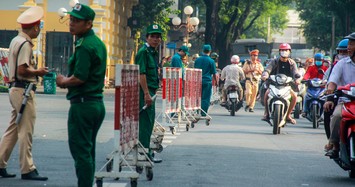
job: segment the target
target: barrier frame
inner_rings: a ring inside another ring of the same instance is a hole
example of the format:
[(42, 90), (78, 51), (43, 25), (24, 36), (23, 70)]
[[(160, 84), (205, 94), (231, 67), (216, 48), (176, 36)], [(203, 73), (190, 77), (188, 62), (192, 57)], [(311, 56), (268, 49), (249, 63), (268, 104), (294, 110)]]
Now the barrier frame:
[[(107, 157), (107, 161), (101, 169), (97, 172), (95, 172), (96, 184), (98, 187), (102, 187), (103, 182), (103, 178), (130, 178), (131, 182), (131, 186), (137, 186), (137, 183), (139, 175), (142, 171), (141, 167), (146, 167), (146, 172), (150, 170), (152, 179), (152, 171), (153, 163), (148, 156), (148, 150), (145, 149), (139, 141), (139, 96), (140, 80), (139, 67), (138, 65), (116, 64), (115, 71), (116, 71), (115, 90), (115, 107), (114, 130), (114, 149)], [(128, 170), (122, 171), (123, 167), (128, 168)], [(106, 166), (106, 172), (102, 171)]]

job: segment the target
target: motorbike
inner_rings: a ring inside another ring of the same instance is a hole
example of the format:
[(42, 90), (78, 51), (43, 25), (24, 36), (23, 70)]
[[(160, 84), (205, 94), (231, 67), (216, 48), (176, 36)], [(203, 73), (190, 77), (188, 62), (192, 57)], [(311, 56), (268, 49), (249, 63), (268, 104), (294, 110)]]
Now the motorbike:
[(298, 84), (297, 100), (293, 113), (293, 115), (295, 119), (299, 119), (300, 113), (301, 113), (303, 109), (303, 105), (304, 97), (306, 90), (306, 85), (304, 84), (300, 84), (299, 86)]
[(344, 86), (339, 86), (335, 94), (336, 97), (342, 97), (344, 103), (342, 109), (342, 118), (340, 126), (340, 147), (339, 157), (333, 159), (340, 167), (349, 173), (349, 178), (355, 178), (355, 83)]
[(323, 112), (324, 99), (321, 98), (325, 90), (323, 82), (322, 84), (322, 79), (316, 78), (305, 81), (301, 81), (307, 83), (307, 90), (305, 99), (307, 103), (308, 109), (308, 113), (306, 114), (306, 118), (313, 124), (313, 128), (317, 128), (319, 127), (319, 123), (321, 119), (321, 115)]
[(242, 108), (242, 101), (239, 100), (239, 94), (240, 94), (238, 89), (236, 85), (231, 85), (227, 87), (226, 92), (227, 90), (226, 96), (227, 94), (226, 103), (224, 106), (230, 113), (231, 116), (235, 116), (235, 112), (236, 112), (241, 108)]
[(287, 111), (290, 105), (291, 93), (291, 85), (293, 81), (292, 77), (287, 77), (286, 75), (282, 74), (278, 74), (274, 75), (270, 75), (270, 78), (268, 79), (269, 85), (269, 89), (270, 91), (268, 97), (267, 104), (270, 115), (271, 119), (272, 117), (273, 134), (280, 134), (281, 128), (282, 127), (286, 124)]

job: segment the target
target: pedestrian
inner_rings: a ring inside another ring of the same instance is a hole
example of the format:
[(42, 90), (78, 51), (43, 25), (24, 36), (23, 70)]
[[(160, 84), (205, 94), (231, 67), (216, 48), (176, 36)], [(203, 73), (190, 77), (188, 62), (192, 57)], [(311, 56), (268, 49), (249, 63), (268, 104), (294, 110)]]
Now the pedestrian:
[(192, 61), (190, 62), (189, 63), (187, 67), (188, 68), (194, 68), (194, 65), (195, 61), (199, 56), (199, 54), (196, 54), (192, 55)]
[(150, 140), (152, 133), (154, 125), (155, 119), (155, 102), (152, 98), (156, 93), (159, 87), (159, 82), (157, 66), (159, 53), (157, 49), (160, 44), (162, 40), (162, 34), (163, 32), (161, 26), (157, 24), (153, 24), (148, 26), (146, 30), (146, 43), (140, 48), (135, 57), (135, 64), (139, 65), (140, 75), (140, 93), (139, 104), (141, 109), (145, 105), (149, 106), (144, 110), (139, 113), (139, 140), (143, 147), (149, 150), (148, 155), (153, 162), (158, 163), (162, 162), (162, 159), (153, 158), (153, 153), (150, 147)]
[[(19, 156), (21, 171), (21, 179), (26, 180), (47, 180), (48, 178), (39, 174), (33, 161), (32, 152), (32, 144), (33, 134), (36, 117), (36, 111), (35, 107), (36, 101), (35, 95), (36, 85), (38, 82), (38, 76), (43, 76), (48, 73), (48, 68), (36, 68), (37, 63), (33, 57), (33, 52), (32, 48), (34, 45), (32, 39), (36, 39), (40, 32), (40, 23), (44, 13), (42, 7), (35, 6), (26, 10), (18, 17), (17, 22), (21, 25), (22, 29), (16, 37), (11, 42), (9, 48), (9, 70), (10, 86), (9, 95), (10, 103), (12, 107), (11, 112), (11, 119), (9, 125), (1, 139), (0, 146), (0, 177), (7, 178), (15, 177), (15, 174), (7, 173), (6, 167), (10, 156), (17, 141), (19, 142)], [(20, 111), (25, 92), (27, 87), (30, 83), (34, 84), (26, 103), (25, 108), (22, 114), (22, 118), (18, 124), (16, 124), (16, 119)]]
[(74, 53), (68, 62), (68, 76), (58, 75), (56, 81), (59, 87), (69, 89), (66, 97), (70, 102), (68, 118), (68, 134), (69, 148), (74, 161), (77, 176), (78, 180), (77, 185), (80, 187), (88, 187), (93, 185), (95, 169), (95, 159), (96, 137), (105, 116), (105, 107), (103, 101), (103, 95), (104, 81), (106, 69), (107, 52), (105, 44), (95, 34), (93, 28), (93, 21), (95, 17), (95, 11), (86, 5), (78, 3), (74, 6), (72, 11), (67, 13), (70, 15), (70, 24), (69, 22), (70, 33), (76, 37)]
[(213, 80), (217, 83), (217, 73), (215, 63), (213, 59), (209, 56), (211, 52), (212, 48), (211, 45), (207, 44), (203, 46), (203, 53), (200, 57), (196, 59), (194, 66), (194, 67), (198, 69), (202, 69), (202, 83), (201, 104), (201, 108), (204, 112), (201, 112), (201, 116), (206, 116), (207, 112), (208, 114), (208, 109), (210, 105), (210, 101), (212, 93), (212, 78), (213, 76)]
[(183, 68), (182, 69), (182, 74), (184, 74), (184, 69), (185, 65), (183, 61), (183, 59), (189, 55), (189, 48), (187, 46), (183, 45), (179, 48), (179, 49), (177, 53), (172, 57), (170, 66), (173, 67)]
[(245, 87), (246, 87), (245, 94), (246, 102), (245, 111), (254, 112), (254, 109), (256, 97), (258, 92), (259, 82), (262, 73), (264, 69), (262, 64), (258, 61), (258, 58), (259, 50), (255, 49), (250, 52), (250, 54), (251, 60), (248, 59), (244, 64), (243, 69), (246, 78)]

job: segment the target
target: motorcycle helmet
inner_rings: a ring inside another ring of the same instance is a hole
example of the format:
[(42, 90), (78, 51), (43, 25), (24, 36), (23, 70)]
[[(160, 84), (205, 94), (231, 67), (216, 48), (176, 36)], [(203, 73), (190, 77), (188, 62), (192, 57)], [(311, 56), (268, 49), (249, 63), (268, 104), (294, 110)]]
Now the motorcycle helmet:
[(240, 60), (240, 59), (238, 55), (233, 55), (231, 58), (231, 63), (236, 64), (238, 64)]
[(336, 50), (347, 50), (348, 43), (349, 39), (344, 39), (340, 41), (337, 46)]
[(287, 43), (283, 43), (281, 44), (280, 44), (279, 48), (279, 52), (280, 56), (284, 58), (288, 58), (290, 56), (291, 50), (291, 46)]
[(211, 54), (211, 58), (215, 60), (216, 59), (220, 56), (215, 52), (214, 52), (212, 53)]
[(314, 57), (315, 61), (315, 65), (318, 66), (322, 66), (324, 58), (324, 55), (320, 53), (316, 53)]

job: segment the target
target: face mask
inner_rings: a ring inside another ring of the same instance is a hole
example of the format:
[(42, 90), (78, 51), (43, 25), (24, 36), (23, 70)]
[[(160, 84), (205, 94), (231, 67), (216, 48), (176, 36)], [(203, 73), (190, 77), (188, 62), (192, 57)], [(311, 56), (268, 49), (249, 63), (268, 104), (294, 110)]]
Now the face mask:
[(322, 65), (322, 61), (315, 61), (315, 65), (317, 66), (321, 66)]
[(339, 54), (338, 53), (337, 58), (340, 60), (348, 56), (349, 55), (343, 55)]
[(289, 57), (290, 53), (289, 51), (280, 51), (280, 56), (284, 58), (285, 58)]

